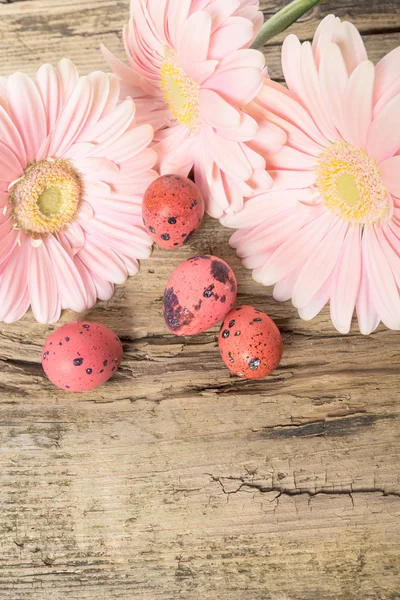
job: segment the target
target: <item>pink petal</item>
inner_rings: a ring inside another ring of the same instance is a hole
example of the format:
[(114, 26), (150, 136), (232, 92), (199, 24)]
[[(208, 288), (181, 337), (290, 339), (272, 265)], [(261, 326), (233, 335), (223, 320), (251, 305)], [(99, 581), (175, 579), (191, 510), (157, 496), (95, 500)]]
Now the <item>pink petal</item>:
[(226, 23), (226, 24), (218, 29), (211, 35), (210, 52), (210, 58), (219, 60), (233, 52), (250, 44), (254, 36), (254, 27), (250, 20), (240, 17), (231, 17)]
[(314, 173), (317, 166), (317, 158), (304, 153), (288, 146), (284, 146), (281, 151), (267, 156), (267, 168), (273, 170), (288, 169), (297, 170), (295, 169), (313, 171)]
[(185, 127), (179, 124), (157, 133), (157, 137), (160, 141), (154, 147), (157, 153), (159, 161), (159, 170), (161, 175), (171, 173), (169, 169), (174, 168), (179, 175), (187, 176), (193, 165), (193, 160), (195, 145), (197, 144), (197, 151), (201, 152), (202, 145), (197, 136), (190, 135), (190, 131)]
[(7, 89), (7, 77), (1, 76), (0, 77), (0, 107), (7, 111), (8, 110)]
[(259, 226), (255, 227), (242, 243), (238, 244), (236, 248), (237, 253), (240, 258), (244, 258), (268, 250), (273, 250), (277, 248), (289, 238), (296, 234), (309, 219), (306, 211), (289, 209), (284, 212), (266, 221), (262, 222)]
[(93, 91), (89, 77), (82, 77), (73, 90), (66, 104), (61, 111), (58, 121), (52, 133), (49, 151), (49, 155), (54, 156), (62, 156), (77, 139), (84, 127), (92, 105)]
[(294, 236), (285, 242), (273, 253), (271, 257), (256, 275), (259, 281), (266, 285), (270, 285), (274, 284), (300, 265), (306, 262), (311, 254), (324, 238), (333, 225), (338, 220), (330, 213), (326, 211), (313, 220), (306, 225)]
[(349, 79), (344, 93), (343, 112), (343, 123), (346, 140), (358, 147), (365, 148), (367, 135), (372, 119), (372, 101), (375, 69), (373, 63), (369, 61), (365, 61), (357, 66), (352, 73)]
[(364, 335), (368, 335), (375, 331), (380, 322), (380, 318), (374, 305), (371, 295), (371, 283), (368, 276), (366, 265), (366, 250), (365, 237), (362, 244), (362, 258), (361, 279), (359, 293), (356, 306), (360, 332)]
[(210, 3), (207, 8), (207, 11), (210, 15), (212, 19), (212, 31), (215, 31), (217, 28), (222, 26), (233, 14), (239, 8), (241, 4), (241, 0), (214, 0), (214, 2)]
[(11, 219), (6, 219), (8, 220), (0, 225), (0, 269), (4, 262), (9, 256), (15, 247), (19, 236), (19, 234), (16, 230), (12, 228)]
[(60, 82), (61, 92), (61, 107), (63, 107), (67, 102), (71, 94), (78, 82), (79, 78), (78, 72), (75, 66), (71, 60), (64, 58), (58, 63), (57, 68), (59, 78)]
[(110, 79), (109, 75), (101, 72), (94, 72), (88, 75), (88, 76), (92, 89), (92, 101), (91, 108), (88, 114), (83, 128), (80, 133), (81, 136), (85, 136), (85, 133), (91, 131), (93, 126), (99, 121), (107, 105), (110, 93)]
[(289, 89), (297, 98), (301, 100), (303, 90), (303, 86), (300, 67), (301, 44), (297, 36), (293, 34), (291, 34), (286, 37), (282, 46), (282, 51), (281, 55), (282, 67), (286, 83)]
[(324, 18), (320, 23), (317, 28), (313, 39), (312, 46), (314, 56), (317, 68), (319, 68), (322, 54), (323, 54), (327, 46), (331, 43), (334, 31), (340, 23), (340, 19), (331, 14)]
[(218, 64), (218, 61), (208, 60), (201, 63), (197, 63), (196, 65), (192, 65), (190, 71), (191, 78), (196, 82), (201, 85), (214, 73), (216, 68)]
[(207, 214), (215, 218), (219, 218), (225, 210), (229, 208), (229, 202), (225, 190), (220, 170), (204, 147), (202, 147), (196, 155), (194, 164), (195, 182), (199, 186), (205, 201)]
[(26, 168), (27, 160), (24, 145), (17, 127), (9, 115), (1, 105), (0, 108), (0, 122), (1, 140), (18, 158), (22, 166)]
[(12, 310), (5, 316), (4, 321), (8, 324), (13, 323), (21, 319), (25, 315), (29, 308), (30, 304), (30, 299), (28, 290), (26, 285), (25, 293), (21, 301), (18, 305), (14, 306)]
[(251, 195), (262, 193), (268, 191), (272, 188), (273, 182), (271, 177), (269, 173), (264, 169), (254, 169), (252, 177), (245, 183), (252, 188)]
[(362, 62), (368, 59), (367, 53), (361, 36), (356, 27), (351, 22), (343, 22), (335, 28), (332, 38), (332, 41), (339, 47), (347, 68), (349, 76), (357, 66)]
[(0, 179), (12, 182), (21, 177), (24, 173), (24, 169), (17, 157), (7, 146), (3, 144), (0, 139)]
[(243, 143), (240, 146), (253, 169), (260, 169), (264, 170), (266, 166), (266, 162), (263, 156), (262, 156), (257, 152), (252, 149), (250, 145)]
[(242, 179), (245, 181), (251, 177), (252, 173), (251, 165), (240, 147), (238, 143), (223, 139), (211, 130), (208, 133), (208, 139), (210, 146), (210, 151), (213, 159), (222, 170), (233, 177)]
[(144, 247), (146, 253), (144, 257), (148, 257), (147, 251), (152, 244), (151, 240), (144, 227), (141, 215), (139, 216), (131, 215), (127, 213), (123, 219), (116, 214), (111, 205), (108, 209), (98, 209), (95, 221), (91, 224), (99, 231), (112, 241), (112, 237), (127, 243), (131, 245), (138, 244)]
[(122, 80), (137, 89), (137, 93), (140, 94), (141, 91), (140, 78), (131, 68), (127, 66), (110, 52), (102, 43), (101, 45), (101, 51), (108, 65), (113, 72)]
[(343, 245), (342, 252), (333, 275), (331, 301), (331, 316), (333, 324), (340, 333), (347, 334), (350, 330), (353, 315), (359, 293), (361, 278), (361, 232), (359, 227), (350, 227), (347, 232)]
[(315, 63), (310, 42), (304, 42), (301, 47), (300, 64), (302, 83), (304, 92), (302, 98), (309, 111), (313, 116), (314, 120), (322, 133), (327, 140), (331, 140), (337, 138), (337, 131), (333, 124), (322, 98), (319, 76)]
[[(244, 66), (240, 68), (221, 71), (217, 70), (203, 85), (207, 88), (213, 90), (219, 94), (230, 103), (236, 105), (239, 109), (248, 104), (259, 92), (263, 84), (263, 74), (259, 69), (251, 67)], [(240, 80), (240, 85), (237, 84)]]
[(385, 230), (379, 229), (376, 230), (377, 238), (381, 247), (392, 270), (398, 288), (400, 291), (400, 243), (397, 237), (393, 233), (390, 228), (386, 227)]
[(51, 257), (59, 293), (63, 306), (77, 312), (81, 312), (86, 308), (87, 300), (85, 289), (81, 276), (72, 259), (61, 243), (58, 242), (54, 236), (51, 235), (46, 238), (44, 242)]
[(96, 289), (96, 296), (102, 301), (109, 301), (114, 294), (114, 285), (110, 282), (100, 277), (95, 273), (91, 272), (91, 276)]
[(316, 177), (313, 171), (278, 170), (277, 170), (268, 171), (273, 179), (273, 191), (278, 190), (286, 190), (308, 188), (315, 184)]
[(128, 165), (129, 170), (132, 174), (132, 176), (141, 174), (148, 173), (155, 165), (157, 161), (157, 154), (154, 149), (146, 148), (139, 153), (140, 154), (135, 155), (133, 159), (121, 165), (119, 171), (122, 177), (125, 172), (125, 166)]
[(107, 158), (99, 157), (88, 157), (75, 162), (80, 172), (87, 178), (95, 181), (100, 178), (108, 181), (111, 174), (118, 174), (120, 170), (117, 164)]
[(79, 274), (84, 286), (86, 297), (86, 309), (90, 309), (92, 307), (96, 304), (97, 294), (96, 287), (93, 281), (92, 273), (88, 269), (79, 258), (77, 255), (74, 259), (75, 266)]
[(284, 42), (282, 50), (282, 64), (285, 78), (289, 88), (312, 115), (321, 132), (328, 139), (334, 139), (337, 135), (337, 131), (331, 122), (323, 104), (321, 94), (319, 78), (310, 42), (301, 44), (296, 36), (290, 34)]
[(364, 230), (364, 237), (367, 275), (370, 282), (371, 292), (371, 297), (381, 320), (390, 329), (400, 329), (400, 296), (392, 270), (388, 261), (378, 241), (375, 229), (371, 227)]
[(83, 246), (85, 242), (85, 236), (82, 229), (80, 225), (75, 221), (69, 226), (67, 230), (65, 230), (64, 235), (68, 242), (70, 246), (73, 255), (77, 254)]
[(327, 303), (331, 295), (332, 283), (332, 276), (330, 276), (310, 301), (307, 305), (306, 305), (298, 310), (300, 318), (306, 321), (312, 320), (320, 313)]
[[(229, 139), (233, 141), (239, 141), (244, 142), (253, 140), (257, 135), (259, 130), (257, 122), (251, 117), (242, 111), (238, 113), (239, 115), (239, 126), (234, 129), (218, 129), (217, 133), (226, 139)], [(202, 90), (205, 92), (206, 90)]]
[(400, 76), (392, 85), (380, 98), (373, 108), (373, 117), (375, 118), (388, 103), (396, 96), (400, 95)]
[(294, 285), (295, 285), (300, 269), (296, 268), (290, 273), (276, 284), (273, 291), (273, 298), (279, 302), (286, 302), (291, 298)]
[(374, 100), (374, 104), (376, 104), (380, 98), (400, 76), (400, 46), (398, 46), (382, 58), (377, 64), (375, 68), (375, 79)]
[(281, 150), (283, 146), (287, 141), (287, 135), (283, 130), (268, 119), (264, 119), (258, 120), (256, 115), (258, 111), (253, 111), (253, 109), (249, 112), (258, 124), (258, 131), (256, 136), (251, 143), (251, 147), (265, 157), (268, 153), (276, 153)]
[(1, 277), (0, 292), (0, 320), (4, 321), (8, 320), (11, 314), (17, 309), (24, 299), (27, 291), (27, 271), (29, 260), (30, 248), (30, 244), (25, 242), (20, 246), (15, 247), (9, 259)]
[(53, 322), (57, 314), (58, 296), (57, 284), (51, 259), (46, 245), (44, 243), (37, 247), (32, 247), (28, 271), (28, 286), (31, 302), (32, 311), (36, 319), (41, 323)]
[(398, 198), (400, 198), (400, 156), (399, 155), (391, 157), (385, 160), (379, 165), (379, 169), (381, 174), (382, 179), (389, 192)]
[(92, 130), (80, 139), (80, 143), (85, 142), (94, 143), (98, 144), (96, 151), (100, 152), (112, 144), (122, 136), (126, 132), (133, 122), (135, 115), (135, 105), (129, 97), (122, 103), (111, 113), (100, 120), (92, 129)]
[(367, 140), (367, 153), (379, 163), (391, 157), (397, 152), (400, 147), (400, 126), (398, 125), (400, 112), (400, 94), (390, 101), (375, 118), (370, 127)]
[(203, 62), (207, 60), (210, 40), (211, 26), (211, 16), (206, 12), (199, 12), (190, 16), (185, 23), (179, 43), (178, 48), (178, 56), (180, 64), (185, 72), (191, 77), (191, 66)]
[(47, 64), (41, 66), (37, 72), (36, 77), (37, 86), (42, 100), (46, 115), (47, 126), (45, 132), (46, 137), (50, 134), (58, 118), (62, 105), (61, 85), (59, 79), (58, 70), (51, 65)]
[[(131, 160), (142, 151), (147, 148), (153, 139), (154, 131), (151, 125), (142, 125), (125, 132), (120, 138), (107, 148), (107, 158), (118, 164)], [(104, 152), (103, 147), (97, 147), (90, 152), (90, 156), (102, 156), (103, 152)]]
[(36, 154), (45, 137), (46, 129), (46, 116), (42, 101), (38, 91), (35, 85), (27, 75), (20, 73), (15, 73), (9, 77), (7, 90), (10, 108), (10, 112), (14, 122), (18, 129), (26, 151), (26, 159), (28, 163), (36, 160)]
[[(295, 125), (286, 120), (271, 113), (269, 113), (267, 118), (269, 127), (279, 127), (281, 131), (285, 133), (287, 137), (287, 142), (289, 146), (296, 150), (318, 158), (322, 151), (322, 147), (321, 144), (314, 141), (305, 133)], [(328, 143), (325, 140), (325, 145)]]
[(249, 228), (257, 226), (265, 220), (269, 219), (283, 212), (288, 209), (294, 209), (302, 195), (298, 190), (290, 191), (280, 191), (276, 192), (273, 190), (268, 192), (247, 200), (241, 212), (235, 215), (227, 215), (223, 221), (224, 226), (235, 228)]
[(114, 75), (108, 75), (109, 83), (109, 87), (108, 96), (105, 102), (102, 114), (101, 115), (101, 119), (113, 113), (116, 109), (120, 99), (121, 84), (118, 78)]
[(135, 259), (131, 257), (123, 255), (121, 255), (121, 259), (124, 263), (126, 268), (129, 275), (129, 276), (133, 276), (137, 274), (139, 271), (140, 266), (138, 260)]
[(200, 106), (202, 117), (206, 119), (211, 126), (217, 129), (222, 128), (235, 129), (239, 127), (240, 123), (240, 116), (239, 112), (214, 91), (206, 89), (202, 89), (200, 92)]
[(114, 283), (121, 284), (126, 281), (128, 274), (125, 266), (117, 254), (104, 245), (101, 246), (96, 244), (92, 238), (87, 238), (84, 247), (79, 251), (78, 256), (86, 266), (90, 270), (101, 278), (107, 281), (111, 281)]
[(315, 248), (306, 261), (300, 273), (293, 291), (292, 302), (295, 307), (300, 308), (307, 305), (329, 277), (333, 270), (339, 257), (341, 250), (343, 241), (347, 231), (347, 224), (341, 221), (338, 221)]
[(289, 122), (297, 128), (302, 130), (310, 138), (319, 144), (326, 145), (326, 138), (322, 135), (309, 114), (301, 105), (293, 95), (282, 86), (271, 81), (266, 80), (257, 98), (257, 102), (277, 116)]
[[(268, 250), (253, 256), (244, 258), (242, 261), (244, 268), (254, 270), (258, 269), (264, 265), (270, 257), (274, 251)], [(257, 280), (253, 272), (253, 278), (256, 282)]]
[(374, 116), (396, 95), (400, 93), (400, 47), (397, 47), (386, 55), (375, 67), (375, 86), (373, 103), (374, 101)]
[(319, 72), (322, 100), (330, 117), (338, 131), (343, 135), (344, 130), (343, 103), (345, 91), (348, 81), (348, 76), (345, 62), (339, 48), (336, 44), (330, 43), (321, 58), (320, 70)]
[(221, 175), (225, 196), (228, 202), (227, 212), (239, 212), (243, 207), (244, 198), (240, 188), (235, 181), (224, 173), (221, 173)]
[(228, 54), (218, 62), (218, 73), (232, 70), (241, 69), (245, 67), (251, 67), (263, 71), (265, 64), (265, 58), (261, 51), (250, 49), (241, 49)]
[(169, 9), (166, 13), (168, 21), (168, 31), (174, 47), (178, 47), (182, 30), (184, 26), (185, 22), (187, 22), (191, 6), (192, 0), (170, 0), (169, 5)]

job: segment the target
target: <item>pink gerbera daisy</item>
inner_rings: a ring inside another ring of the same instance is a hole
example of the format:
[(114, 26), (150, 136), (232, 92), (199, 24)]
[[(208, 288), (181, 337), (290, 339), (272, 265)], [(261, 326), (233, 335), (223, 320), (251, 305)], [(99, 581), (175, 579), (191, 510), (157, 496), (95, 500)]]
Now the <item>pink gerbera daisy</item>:
[(240, 210), (243, 205), (243, 198), (252, 196), (255, 190), (268, 190), (272, 182), (265, 169), (265, 160), (247, 144), (258, 135), (262, 138), (268, 137), (267, 145), (274, 149), (281, 144), (283, 133), (275, 128), (266, 136), (266, 131), (259, 132), (256, 121), (241, 109), (254, 98), (262, 86), (265, 62), (262, 52), (249, 48), (264, 21), (257, 0), (131, 0), (131, 13), (129, 24), (124, 29), (124, 43), (130, 66), (126, 66), (104, 48), (103, 52), (110, 66), (121, 80), (123, 92), (135, 98), (142, 119), (149, 120), (159, 132), (156, 136), (160, 173), (165, 174), (171, 172), (187, 175), (194, 166), (196, 181), (204, 192), (208, 213), (217, 218), (225, 212)]
[(331, 319), (340, 333), (348, 333), (356, 306), (361, 333), (370, 334), (381, 321), (389, 328), (400, 330), (400, 48), (393, 50), (375, 66), (369, 61), (360, 35), (354, 26), (331, 15), (324, 19), (318, 28), (312, 46), (308, 41), (302, 44), (291, 34), (284, 43), (282, 58), (284, 72), (289, 90), (268, 80), (252, 109), (253, 117), (265, 117), (286, 131), (289, 140), (282, 150), (268, 158), (267, 163), (274, 180), (272, 191), (249, 200), (240, 214), (225, 217), (224, 224), (239, 228), (230, 240), (247, 267), (254, 269), (254, 279), (266, 285), (276, 284), (273, 296), (282, 302), (291, 298), (303, 319), (313, 319), (330, 300)]
[(79, 312), (94, 305), (96, 298), (107, 300), (113, 295), (114, 283), (122, 283), (139, 269), (137, 259), (149, 257), (151, 250), (151, 241), (144, 229), (141, 216), (142, 195), (147, 187), (158, 175), (152, 168), (157, 159), (155, 152), (147, 148), (153, 137), (152, 125), (135, 126), (135, 104), (130, 98), (118, 106), (119, 84), (117, 78), (98, 72), (79, 78), (75, 67), (69, 60), (62, 60), (56, 68), (46, 64), (40, 68), (34, 81), (22, 73), (16, 73), (7, 78), (0, 78), (0, 320), (12, 322), (22, 317), (31, 305), (36, 320), (44, 323), (57, 321), (63, 308), (69, 308)]

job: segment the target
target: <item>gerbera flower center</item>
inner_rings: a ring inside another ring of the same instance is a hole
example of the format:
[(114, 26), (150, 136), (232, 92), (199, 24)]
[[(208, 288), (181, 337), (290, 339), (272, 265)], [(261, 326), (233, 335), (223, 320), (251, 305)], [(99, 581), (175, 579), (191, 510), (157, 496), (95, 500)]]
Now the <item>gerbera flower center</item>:
[(389, 210), (386, 188), (380, 176), (379, 168), (374, 160), (370, 158), (365, 151), (346, 142), (338, 141), (327, 147), (320, 156), (317, 172), (317, 187), (328, 209), (344, 220), (354, 224), (372, 224), (378, 222), (387, 217)]
[(161, 68), (161, 87), (164, 99), (172, 112), (175, 119), (193, 131), (198, 131), (201, 124), (201, 119), (199, 103), (199, 97), (200, 85), (191, 79), (182, 68), (179, 63), (177, 54), (173, 49), (165, 48), (164, 59)]
[(15, 227), (34, 237), (61, 232), (75, 219), (83, 192), (82, 181), (69, 160), (55, 159), (45, 159), (30, 165), (27, 169), (23, 177), (17, 181), (12, 190), (10, 197), (13, 218)]

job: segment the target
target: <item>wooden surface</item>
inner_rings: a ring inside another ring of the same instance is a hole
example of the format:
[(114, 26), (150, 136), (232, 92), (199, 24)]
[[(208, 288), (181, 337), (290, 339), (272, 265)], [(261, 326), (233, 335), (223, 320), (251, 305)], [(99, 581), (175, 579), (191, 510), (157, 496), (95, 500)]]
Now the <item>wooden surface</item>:
[[(254, 283), (227, 245), (229, 232), (209, 219), (190, 247), (172, 254), (158, 251), (142, 267), (141, 274), (119, 288), (113, 300), (88, 312), (84, 317), (110, 326), (122, 337), (126, 356), (121, 369), (108, 385), (88, 395), (72, 396), (58, 391), (45, 380), (40, 365), (40, 349), (51, 328), (38, 325), (29, 317), (14, 325), (0, 327), (0, 600), (245, 600), (391, 600), (400, 599), (400, 480), (399, 333), (382, 330), (365, 339), (354, 330), (347, 338), (335, 333), (326, 311), (311, 324), (301, 321), (290, 303), (277, 305), (268, 290)], [(163, 288), (169, 274), (181, 260), (196, 253), (214, 253), (231, 262), (240, 282), (239, 302), (255, 304), (275, 318), (284, 335), (285, 353), (281, 368), (263, 383), (244, 382), (230, 376), (219, 359), (215, 330), (184, 341), (166, 333), (161, 314)], [(41, 63), (70, 56), (84, 73), (105, 66), (98, 48), (101, 41), (122, 57), (121, 28), (128, 11), (128, 0), (0, 0), (0, 75), (19, 69), (33, 74)], [(292, 29), (303, 39), (310, 39), (319, 19), (333, 10), (341, 17), (352, 18), (363, 34), (371, 58), (376, 61), (399, 43), (399, 0), (327, 0)], [(272, 77), (280, 78), (278, 39), (265, 49)], [(279, 4), (270, 0), (261, 3), (268, 13)], [(64, 314), (63, 323), (76, 317), (71, 313)]]

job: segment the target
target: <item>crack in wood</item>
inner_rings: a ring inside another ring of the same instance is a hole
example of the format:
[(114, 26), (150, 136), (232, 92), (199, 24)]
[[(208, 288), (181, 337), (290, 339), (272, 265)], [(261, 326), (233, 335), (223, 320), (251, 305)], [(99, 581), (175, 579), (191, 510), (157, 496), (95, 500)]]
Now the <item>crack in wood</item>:
[[(321, 495), (329, 496), (340, 495), (352, 496), (359, 494), (372, 494), (379, 493), (386, 497), (400, 497), (400, 491), (389, 491), (382, 487), (368, 487), (364, 486), (356, 487), (352, 485), (347, 487), (343, 487), (339, 490), (327, 487), (321, 488), (316, 487), (315, 490), (307, 488), (299, 488), (295, 489), (285, 488), (274, 485), (265, 485), (260, 483), (256, 483), (248, 481), (243, 477), (222, 476), (216, 477), (209, 473), (204, 473), (221, 486), (223, 493), (227, 495), (236, 494), (245, 488), (255, 489), (262, 493), (278, 493), (274, 500), (283, 496), (296, 497), (294, 496), (306, 495), (312, 498)], [(240, 484), (237, 490), (229, 491), (225, 489), (223, 480), (236, 481)]]

